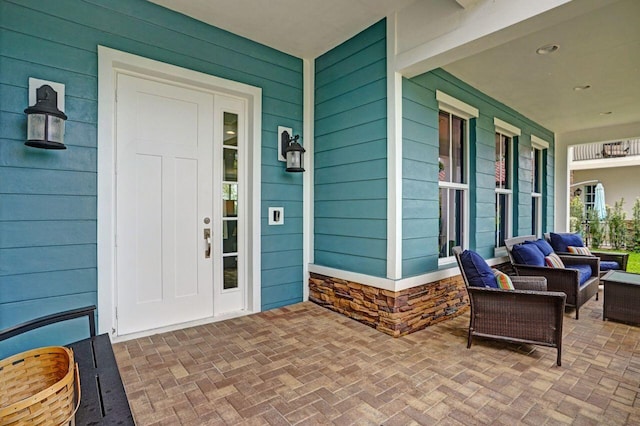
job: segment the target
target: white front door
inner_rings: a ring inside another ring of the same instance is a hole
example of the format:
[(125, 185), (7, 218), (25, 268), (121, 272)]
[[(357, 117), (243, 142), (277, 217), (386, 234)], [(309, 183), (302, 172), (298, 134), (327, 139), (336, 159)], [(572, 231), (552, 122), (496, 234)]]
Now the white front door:
[[(232, 305), (233, 310), (244, 310), (244, 286), (237, 265), (243, 261), (237, 242), (237, 235), (242, 229), (239, 213), (243, 207), (238, 188), (239, 129), (235, 129), (236, 145), (227, 147), (224, 139), (226, 122), (224, 110), (219, 106), (226, 97), (189, 87), (118, 73), (117, 82), (116, 128), (116, 248), (117, 335), (123, 335), (214, 317), (214, 294), (223, 301), (225, 296), (238, 293), (240, 302)], [(233, 232), (236, 243), (231, 253), (224, 243), (230, 239), (223, 231)], [(236, 127), (243, 115), (241, 108), (232, 114)], [(229, 217), (237, 218), (236, 228), (229, 226)], [(234, 198), (231, 203), (219, 202), (231, 194)], [(233, 288), (227, 289), (228, 282), (235, 282)], [(225, 208), (215, 209), (223, 203)]]

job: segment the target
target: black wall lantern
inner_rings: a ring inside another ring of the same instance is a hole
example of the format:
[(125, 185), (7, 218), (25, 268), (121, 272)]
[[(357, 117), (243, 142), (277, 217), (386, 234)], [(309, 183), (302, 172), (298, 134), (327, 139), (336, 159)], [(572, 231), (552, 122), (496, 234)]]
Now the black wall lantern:
[(582, 193), (582, 189), (581, 188), (577, 188), (574, 192), (574, 196), (580, 197)]
[(296, 135), (292, 138), (286, 130), (281, 133), (281, 151), (286, 158), (286, 172), (303, 172), (305, 171), (304, 167), (303, 156), (306, 150), (297, 142), (300, 136)]
[(27, 115), (27, 141), (25, 145), (38, 148), (49, 149), (65, 149), (64, 140), (65, 121), (67, 117), (64, 113), (58, 109), (57, 93), (50, 85), (43, 85), (36, 90), (36, 104), (24, 110)]

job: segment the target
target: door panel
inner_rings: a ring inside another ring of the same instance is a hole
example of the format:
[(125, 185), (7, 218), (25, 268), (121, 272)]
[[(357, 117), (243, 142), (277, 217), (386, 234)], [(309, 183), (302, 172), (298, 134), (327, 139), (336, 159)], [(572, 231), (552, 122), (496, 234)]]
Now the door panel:
[(213, 95), (163, 82), (119, 74), (117, 86), (117, 170), (116, 174), (117, 224), (116, 250), (118, 327), (119, 335), (152, 329), (213, 316), (213, 265), (210, 258), (205, 257), (206, 242), (203, 237), (205, 217), (211, 217), (213, 205)]

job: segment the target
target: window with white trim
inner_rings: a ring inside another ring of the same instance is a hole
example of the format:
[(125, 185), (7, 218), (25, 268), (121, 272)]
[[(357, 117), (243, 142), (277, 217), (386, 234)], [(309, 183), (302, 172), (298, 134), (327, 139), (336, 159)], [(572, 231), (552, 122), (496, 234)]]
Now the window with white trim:
[(531, 167), (531, 183), (532, 187), (531, 198), (531, 233), (540, 238), (542, 235), (542, 208), (543, 186), (543, 178), (544, 174), (543, 165), (543, 160), (544, 150), (549, 149), (549, 143), (532, 134)]
[(595, 203), (595, 189), (596, 185), (585, 185), (584, 188), (584, 204), (585, 212), (587, 212), (594, 209)]
[(438, 178), (439, 192), (439, 234), (438, 243), (439, 263), (443, 264), (453, 261), (451, 248), (455, 246), (468, 247), (469, 214), (468, 151), (468, 119), (478, 116), (478, 110), (438, 90), (435, 95), (439, 103), (439, 174)]
[(494, 117), (494, 124), (496, 128), (495, 139), (495, 237), (494, 244), (496, 248), (500, 248), (505, 247), (504, 240), (512, 237), (513, 219), (513, 178), (512, 174), (513, 154), (512, 155), (514, 137), (521, 135), (520, 129)]
[(496, 218), (495, 241), (495, 248), (505, 247), (504, 240), (511, 237), (512, 221), (512, 202), (511, 151), (512, 139), (504, 134), (497, 132), (495, 136), (496, 147), (495, 152), (495, 198)]

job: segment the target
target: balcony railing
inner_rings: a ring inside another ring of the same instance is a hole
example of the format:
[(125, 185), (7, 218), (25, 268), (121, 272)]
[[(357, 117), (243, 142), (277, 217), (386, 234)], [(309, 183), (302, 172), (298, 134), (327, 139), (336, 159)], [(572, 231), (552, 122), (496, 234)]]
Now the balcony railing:
[(594, 160), (598, 159), (617, 158), (631, 156), (636, 156), (640, 155), (640, 138), (608, 142), (602, 142), (578, 145), (573, 147), (573, 161)]

